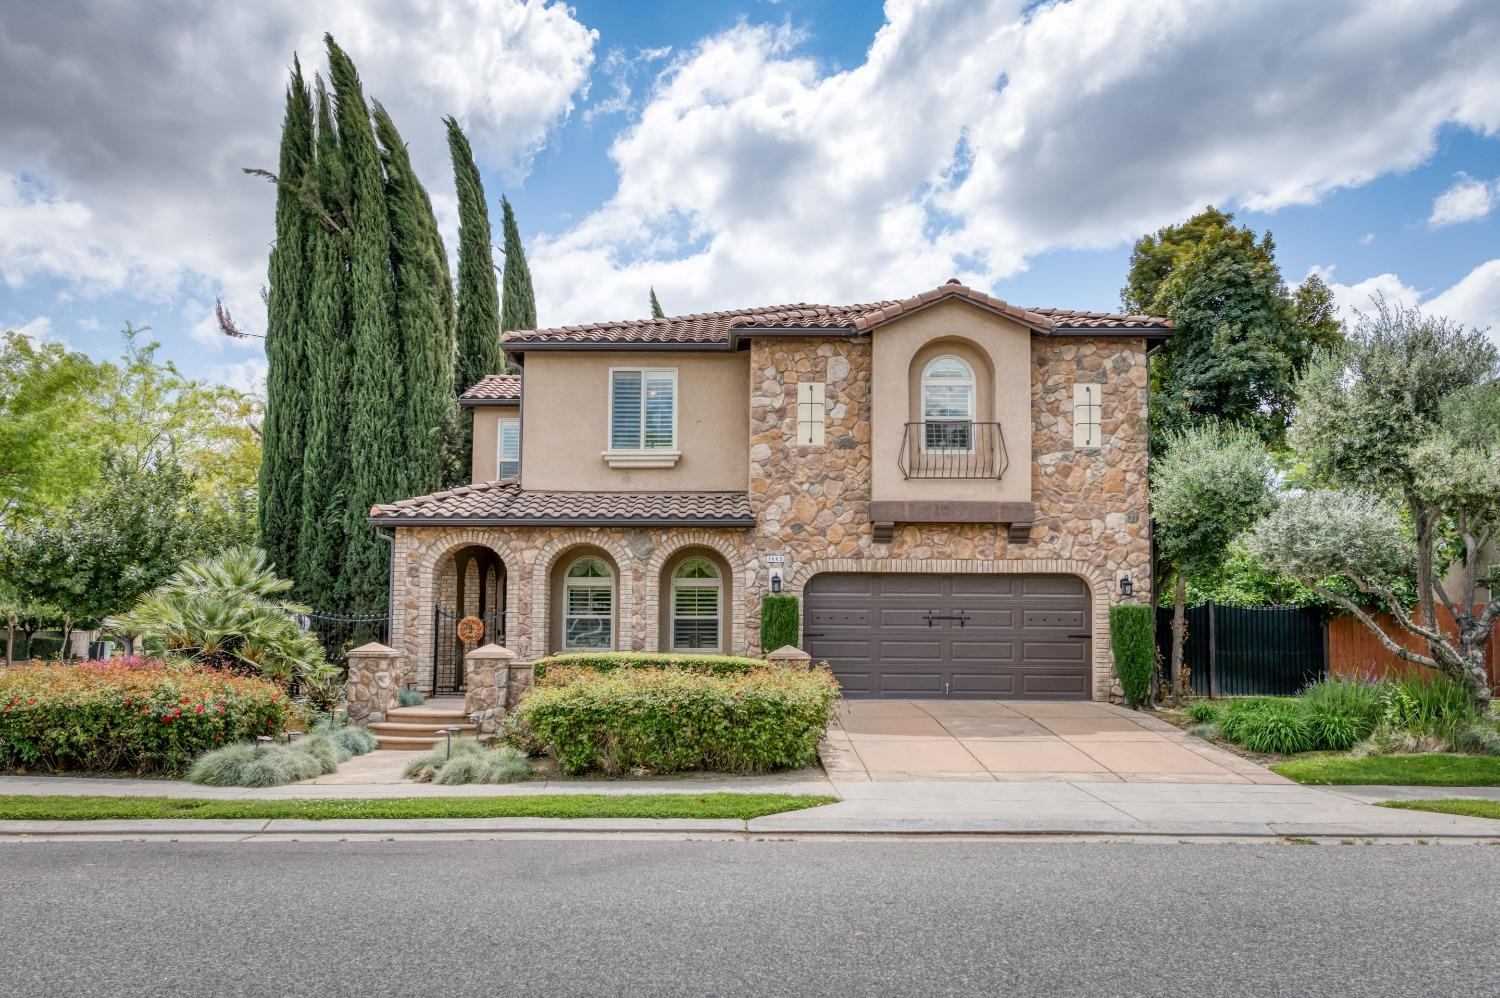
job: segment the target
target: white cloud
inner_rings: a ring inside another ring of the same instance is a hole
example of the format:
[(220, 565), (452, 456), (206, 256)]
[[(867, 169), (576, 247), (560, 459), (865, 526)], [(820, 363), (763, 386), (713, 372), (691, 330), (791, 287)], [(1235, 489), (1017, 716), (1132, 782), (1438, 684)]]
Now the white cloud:
[(1388, 303), (1418, 308), (1432, 315), (1441, 315), (1470, 327), (1489, 330), (1491, 336), (1500, 344), (1500, 258), (1479, 265), (1453, 285), (1437, 293), (1420, 290), (1405, 283), (1395, 273), (1382, 273), (1345, 286), (1334, 279), (1335, 267), (1314, 267), (1310, 270), (1327, 282), (1334, 295), (1339, 317), (1349, 324), (1372, 310), (1375, 300), (1382, 296)]
[(1500, 8), (1482, 0), (1389, 4), (1279, 0), (1233, 5), (1204, 0), (1077, 0), (1027, 9), (1022, 0), (889, 0), (884, 24), (860, 66), (831, 73), (801, 52), (796, 26), (742, 23), (679, 53), (643, 98), (639, 119), (612, 144), (619, 186), (608, 202), (566, 231), (539, 239), (531, 254), (545, 323), (642, 314), (648, 285), (654, 285), (669, 310), (685, 311), (775, 300), (855, 300), (919, 290), (955, 275), (990, 287), (1048, 249), (1113, 246), (1212, 203), (1263, 210), (1316, 201), (1331, 191), (1412, 167), (1430, 157), (1439, 128), (1456, 125), (1492, 135), (1500, 128)]
[(1500, 202), (1500, 180), (1485, 182), (1460, 171), (1452, 185), (1434, 200), (1428, 223), (1433, 228), (1482, 219)]
[(211, 365), (206, 374), (207, 380), (226, 385), (239, 391), (261, 396), (265, 395), (265, 384), (268, 366), (264, 358), (254, 357), (233, 363)]
[(308, 74), (325, 65), (321, 33), (330, 30), (357, 63), (367, 93), (389, 107), (436, 202), (451, 201), (451, 174), (441, 115), (458, 116), (485, 164), (518, 178), (587, 85), (595, 36), (565, 4), (528, 0), (399, 0), (378, 5), (282, 0), (236, 5), (190, 0), (142, 12), (136, 5), (0, 5), (0, 232), (0, 281), (15, 290), (42, 278), (60, 279), (68, 292), (84, 298), (123, 291), (153, 303), (208, 302), (219, 292), (248, 328), (264, 324), (259, 297), (272, 230), (273, 189), (240, 173), (243, 166), (275, 167), (286, 75), (295, 50)]
[(1372, 232), (1368, 232), (1361, 236), (1358, 242), (1362, 245), (1370, 245), (1375, 239), (1375, 234)]

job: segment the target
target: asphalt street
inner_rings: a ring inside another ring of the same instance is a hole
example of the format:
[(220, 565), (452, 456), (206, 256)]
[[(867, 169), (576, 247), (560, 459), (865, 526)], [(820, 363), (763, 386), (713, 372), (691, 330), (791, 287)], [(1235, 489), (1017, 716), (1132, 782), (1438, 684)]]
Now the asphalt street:
[(842, 841), (714, 842), (555, 840), (453, 842), (173, 843), (40, 842), (0, 844), (0, 995), (442, 995), (1184, 995), (1496, 995), (1494, 899), (1500, 894), (1500, 850), (1486, 846), (1298, 845)]

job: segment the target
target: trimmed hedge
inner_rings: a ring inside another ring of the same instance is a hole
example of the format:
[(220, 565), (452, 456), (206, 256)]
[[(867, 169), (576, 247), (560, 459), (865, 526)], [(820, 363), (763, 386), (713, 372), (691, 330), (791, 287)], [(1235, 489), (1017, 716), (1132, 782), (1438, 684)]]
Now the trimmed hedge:
[(768, 653), (788, 645), (798, 648), (799, 634), (799, 617), (797, 597), (790, 595), (767, 595), (762, 598), (760, 632), (760, 644), (763, 652)]
[(553, 655), (534, 662), (534, 676), (537, 681), (542, 680), (552, 668), (582, 669), (597, 672), (611, 672), (624, 669), (634, 670), (649, 669), (674, 669), (720, 675), (745, 673), (766, 667), (766, 661), (761, 659), (719, 655), (684, 653), (638, 652), (573, 652)]
[(763, 667), (745, 674), (715, 675), (674, 669), (620, 670), (602, 673), (582, 669), (555, 670), (547, 684), (534, 687), (521, 700), (511, 719), (521, 741), (543, 747), (569, 775), (599, 770), (610, 776), (642, 771), (665, 773), (701, 770), (740, 773), (756, 773), (811, 765), (839, 694), (837, 683), (826, 669), (794, 670)]
[(1118, 604), (1109, 609), (1110, 640), (1117, 674), (1126, 700), (1130, 707), (1137, 708), (1148, 701), (1155, 654), (1155, 635), (1154, 612), (1148, 604)]
[(176, 776), (185, 771), (197, 756), (226, 744), (281, 733), (290, 715), (286, 694), (273, 682), (257, 677), (233, 675), (202, 666), (148, 659), (117, 659), (79, 663), (17, 667), (0, 674), (0, 768), (17, 769), (112, 771)]

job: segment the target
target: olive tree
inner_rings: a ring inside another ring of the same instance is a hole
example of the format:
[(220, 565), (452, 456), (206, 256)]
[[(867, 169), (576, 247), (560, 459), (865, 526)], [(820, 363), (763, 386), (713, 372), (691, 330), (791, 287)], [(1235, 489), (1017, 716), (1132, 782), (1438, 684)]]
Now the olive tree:
[(1164, 456), (1153, 465), (1150, 497), (1159, 561), (1171, 567), (1175, 574), (1170, 680), (1174, 697), (1181, 693), (1183, 646), (1186, 630), (1185, 607), (1188, 578), (1219, 571), (1232, 542), (1270, 508), (1274, 471), (1261, 439), (1246, 431), (1205, 424), (1168, 435)]

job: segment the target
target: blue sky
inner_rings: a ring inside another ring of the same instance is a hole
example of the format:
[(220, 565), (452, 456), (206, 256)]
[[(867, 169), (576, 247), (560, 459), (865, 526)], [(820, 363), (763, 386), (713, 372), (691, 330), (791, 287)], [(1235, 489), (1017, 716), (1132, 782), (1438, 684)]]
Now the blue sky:
[(1500, 7), (1478, 0), (1401, 3), (1169, 0), (1005, 0), (557, 3), (487, 0), (359, 5), (272, 0), (243, 11), (200, 0), (162, 1), (143, 19), (132, 8), (12, 4), (0, 13), (0, 85), (10, 95), (0, 119), (0, 324), (108, 357), (126, 320), (151, 326), (170, 357), (191, 374), (253, 386), (265, 369), (258, 342), (225, 342), (208, 317), (220, 295), (245, 327), (258, 330), (273, 194), (237, 168), (273, 164), (284, 71), (295, 49), (311, 71), (324, 65), (317, 38), (330, 29), (359, 63), (367, 91), (390, 106), (452, 240), (453, 194), (438, 118), (455, 113), (471, 133), (492, 199), (509, 194), (526, 235), (544, 325), (644, 314), (651, 284), (670, 313), (786, 301), (848, 301), (907, 296), (955, 275), (1017, 304), (1115, 309), (1132, 238), (1212, 202), (1275, 234), (1283, 274), (1293, 282), (1317, 268), (1351, 316), (1377, 291), (1480, 325), (1500, 326)]

